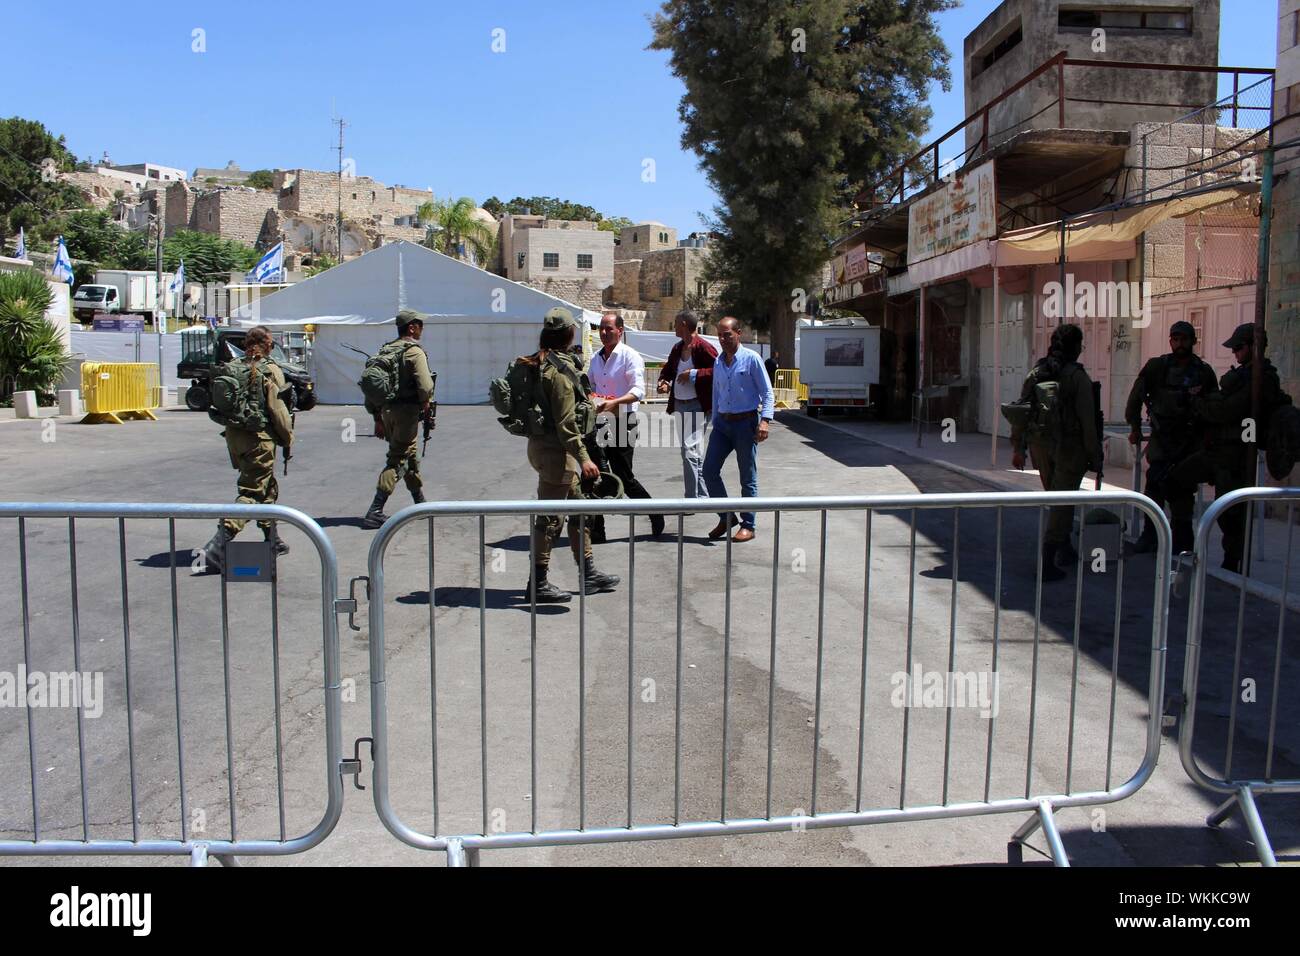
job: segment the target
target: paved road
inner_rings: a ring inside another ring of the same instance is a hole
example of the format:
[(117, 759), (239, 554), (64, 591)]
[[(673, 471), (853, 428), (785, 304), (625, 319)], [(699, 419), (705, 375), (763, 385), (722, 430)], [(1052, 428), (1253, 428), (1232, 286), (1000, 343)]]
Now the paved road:
[[(433, 528), (435, 574), (429, 582), (429, 526), (416, 522), (395, 536), (386, 562), (386, 620), (393, 805), (403, 820), (426, 832), (434, 828), (429, 593), (434, 593), (439, 833), (529, 829), (625, 825), (628, 811), (629, 655), (631, 659), (632, 807), (637, 822), (708, 820), (721, 816), (725, 685), (727, 817), (821, 812), (1011, 797), (1118, 785), (1142, 762), (1150, 656), (1153, 559), (1137, 558), (1083, 581), (1072, 743), (1070, 732), (1076, 581), (1045, 586), (1035, 640), (1035, 512), (1002, 513), (1002, 589), (996, 602), (998, 515), (992, 507), (963, 513), (921, 511), (906, 513), (875, 513), (871, 526), (866, 692), (862, 688), (867, 532), (864, 513), (830, 513), (823, 541), (819, 514), (784, 514), (777, 546), (772, 515), (760, 516), (758, 539), (734, 548), (728, 628), (725, 545), (706, 540), (711, 514), (683, 518), (680, 686), (678, 680), (678, 541), (674, 532), (654, 541), (644, 518), (635, 523), (636, 588), (629, 615), (627, 519), (610, 520), (610, 543), (597, 549), (598, 564), (626, 578), (620, 591), (538, 613), (535, 646), (522, 593), (528, 558), (525, 520), (503, 517), (483, 522), (485, 608), (480, 619), (478, 520), (441, 518)], [(187, 825), (215, 839), (231, 832), (224, 687), (229, 673), (235, 828), (240, 837), (279, 835), (276, 777), (283, 774), (285, 832), (306, 833), (324, 810), (319, 564), (300, 532), (286, 533), (294, 552), (281, 562), (273, 631), (270, 588), (232, 584), (226, 593), (230, 640), (223, 646), (220, 579), (186, 574), (192, 551), (212, 533), (207, 523), (177, 522), (174, 554), (166, 522), (128, 522), (124, 542), (113, 522), (76, 523), (80, 669), (105, 673), (105, 716), (84, 720), (87, 827), (93, 837), (132, 837), (132, 770), (139, 835), (179, 836), (178, 758), (184, 757)], [(235, 483), (215, 427), (200, 416), (171, 410), (157, 424), (58, 425), (53, 440), (40, 422), (0, 422), (0, 475), (8, 500), (230, 501)], [(629, 845), (497, 851), (485, 861), (548, 864), (998, 863), (1019, 817), (992, 817)], [(1073, 808), (1060, 814), (1067, 850), (1081, 864), (1248, 864), (1254, 857), (1238, 823), (1216, 833), (1200, 823), (1214, 802), (1191, 786), (1167, 737), (1155, 777), (1133, 798), (1099, 811)], [(383, 455), (358, 408), (322, 407), (299, 416), (299, 446), (281, 497), (322, 524), (337, 550), (341, 581), (364, 572), (372, 534), (358, 527)], [(987, 491), (973, 481), (797, 416), (785, 417), (759, 455), (763, 494), (896, 494)], [(29, 761), (25, 711), (0, 707), (0, 756), (11, 770), (0, 793), (0, 831), (30, 837), (33, 775), (43, 834), (80, 838), (83, 828), (75, 711), (41, 710), (33, 722), (37, 759)], [(497, 427), (490, 408), (445, 408), (425, 466), (431, 499), (530, 499), (535, 484), (520, 442)], [(68, 523), (35, 518), (25, 524), (31, 669), (72, 669)], [(348, 788), (343, 816), (330, 839), (287, 864), (443, 862), (390, 838), (375, 816), (369, 795)], [(1277, 611), (1251, 598), (1244, 607), (1248, 675), (1258, 675), (1258, 703), (1241, 707), (1236, 769), (1263, 768)], [(989, 676), (996, 646), (998, 707), (894, 707), (905, 668)], [(1238, 601), (1217, 583), (1210, 594), (1207, 670), (1221, 675), (1205, 694), (1206, 761), (1218, 762)], [(369, 734), (369, 632), (342, 629), (343, 739)], [(24, 658), (22, 608), (14, 587), (0, 601), (0, 669), (15, 671)], [(671, 496), (681, 487), (676, 449), (639, 449), (638, 472), (649, 489)], [(1292, 797), (1260, 801), (1280, 855), (1300, 847)], [(1275, 773), (1297, 773), (1295, 694), (1281, 711)], [(1180, 684), (1186, 601), (1174, 601), (1170, 621), (1170, 691)], [(0, 576), (19, 580), (16, 521), (0, 526)], [(132, 727), (126, 727), (122, 564), (130, 613)], [(1295, 641), (1283, 645), (1283, 686), (1297, 686)], [(573, 563), (557, 549), (553, 578), (575, 587)], [(530, 776), (530, 713), (536, 699), (537, 786)], [(488, 795), (482, 793), (482, 735), (487, 738)], [(177, 672), (184, 747), (177, 749)], [(773, 563), (779, 591), (773, 651)], [(178, 564), (173, 632), (171, 562)]]

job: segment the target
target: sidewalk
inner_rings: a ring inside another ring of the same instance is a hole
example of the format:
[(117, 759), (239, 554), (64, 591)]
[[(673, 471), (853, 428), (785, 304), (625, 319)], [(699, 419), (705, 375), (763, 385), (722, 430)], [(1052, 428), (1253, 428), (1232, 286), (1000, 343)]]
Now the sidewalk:
[[(823, 416), (816, 421), (842, 432), (958, 473), (998, 491), (1041, 491), (1042, 487), (1036, 470), (1018, 471), (1012, 467), (1010, 442), (999, 438), (996, 467), (991, 462), (991, 436), (980, 433), (957, 433), (953, 442), (943, 442), (941, 429), (931, 427), (924, 432), (918, 448), (915, 423), (880, 423), (849, 417)], [(1255, 519), (1254, 552), (1250, 577), (1246, 583), (1248, 592), (1276, 603), (1281, 602), (1286, 566), (1288, 529), (1284, 520), (1279, 518), (1264, 519), (1257, 514)], [(1221, 536), (1216, 528), (1210, 533), (1210, 553), (1207, 571), (1212, 576), (1233, 586), (1240, 586), (1241, 576), (1219, 568), (1222, 559)], [(1112, 476), (1103, 480), (1102, 489), (1108, 491), (1133, 490), (1131, 469), (1119, 467)], [(1293, 610), (1300, 611), (1300, 560), (1296, 560), (1286, 592), (1286, 604)], [(1291, 527), (1291, 547), (1300, 559), (1300, 530)], [(1095, 478), (1090, 473), (1081, 487), (1085, 490), (1093, 490)], [(1213, 501), (1212, 489), (1206, 488), (1203, 500), (1206, 506)]]

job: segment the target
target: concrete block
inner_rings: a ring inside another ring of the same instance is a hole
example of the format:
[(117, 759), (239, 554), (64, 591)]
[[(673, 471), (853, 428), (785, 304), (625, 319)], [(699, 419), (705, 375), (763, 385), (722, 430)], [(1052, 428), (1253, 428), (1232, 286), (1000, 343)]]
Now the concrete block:
[(59, 390), (58, 395), (59, 416), (75, 417), (82, 415), (82, 404), (80, 399), (79, 390)]
[(180, 384), (176, 386), (176, 405), (183, 406), (186, 404), (186, 397), (190, 386), (185, 384)]
[(1185, 268), (1184, 248), (1182, 244), (1166, 243), (1157, 243), (1155, 247), (1154, 266), (1149, 276), (1153, 278), (1173, 278), (1182, 276)]
[(18, 391), (13, 394), (13, 400), (16, 418), (23, 419), (33, 419), (38, 417), (38, 406), (35, 391)]
[(1214, 127), (1197, 123), (1178, 123), (1170, 126), (1170, 143), (1175, 146), (1205, 148), (1213, 148), (1215, 144), (1216, 133)]

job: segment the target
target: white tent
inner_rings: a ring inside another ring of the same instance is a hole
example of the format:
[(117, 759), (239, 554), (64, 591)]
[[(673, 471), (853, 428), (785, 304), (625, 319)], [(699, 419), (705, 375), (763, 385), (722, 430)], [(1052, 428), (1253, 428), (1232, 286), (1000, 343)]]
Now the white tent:
[(366, 360), (346, 345), (373, 354), (383, 343), (396, 338), (394, 319), (398, 311), (409, 308), (429, 315), (421, 341), (438, 376), (436, 399), (449, 405), (487, 402), (489, 380), (503, 375), (510, 360), (536, 350), (543, 315), (556, 305), (570, 309), (579, 323), (599, 316), (557, 298), (409, 242), (399, 240), (266, 297), (234, 314), (240, 325), (299, 326), (310, 323), (317, 326), (313, 347), (313, 370), (320, 402), (338, 404), (359, 404), (362, 396), (356, 385)]

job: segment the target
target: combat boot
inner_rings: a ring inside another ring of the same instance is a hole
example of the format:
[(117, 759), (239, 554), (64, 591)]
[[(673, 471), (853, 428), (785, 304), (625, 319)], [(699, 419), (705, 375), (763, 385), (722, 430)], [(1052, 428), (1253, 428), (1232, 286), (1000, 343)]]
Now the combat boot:
[(1057, 567), (1056, 560), (1060, 545), (1054, 542), (1049, 542), (1043, 544), (1042, 555), (1042, 580), (1047, 581), (1059, 581), (1066, 577), (1065, 573)]
[(264, 538), (266, 542), (270, 543), (276, 555), (281, 556), (288, 554), (290, 550), (289, 546), (279, 537), (277, 526), (273, 525), (269, 528), (264, 530)]
[(1192, 519), (1175, 519), (1172, 524), (1172, 550), (1175, 555), (1194, 550), (1195, 538)]
[(203, 548), (203, 561), (206, 568), (210, 568), (218, 572), (222, 572), (224, 564), (223, 560), (225, 545), (234, 538), (224, 524), (219, 522), (217, 532)]
[(568, 603), (571, 599), (571, 594), (559, 588), (547, 580), (547, 569), (538, 566), (534, 568), (534, 573), (527, 583), (525, 590), (525, 598), (530, 601), (534, 600), (533, 593), (534, 582), (536, 582), (536, 591), (535, 600), (537, 604), (552, 603)]
[(422, 488), (418, 488), (411, 491), (413, 502), (418, 505), (426, 503), (426, 498)]
[(381, 491), (377, 491), (368, 511), (363, 518), (362, 525), (364, 529), (376, 529), (380, 527), (387, 521), (388, 517), (382, 510), (389, 496)]
[(600, 571), (596, 568), (592, 557), (585, 557), (581, 564), (582, 572), (582, 580), (585, 584), (584, 594), (592, 594), (607, 591), (611, 591), (619, 584), (620, 580), (618, 576), (605, 573)]

